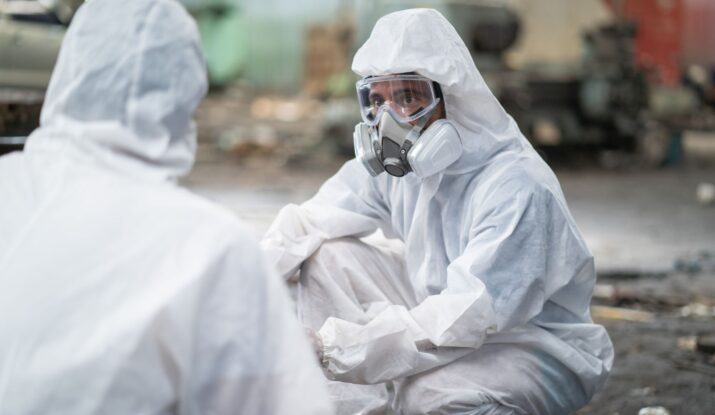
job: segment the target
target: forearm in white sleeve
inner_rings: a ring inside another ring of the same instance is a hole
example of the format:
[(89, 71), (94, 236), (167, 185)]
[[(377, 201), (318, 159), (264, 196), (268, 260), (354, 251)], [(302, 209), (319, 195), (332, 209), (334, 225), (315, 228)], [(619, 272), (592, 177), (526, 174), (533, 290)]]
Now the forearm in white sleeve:
[(345, 164), (338, 173), (327, 181), (312, 199), (299, 206), (294, 204), (287, 205), (281, 210), (261, 242), (261, 247), (270, 263), (285, 280), (295, 274), (303, 262), (315, 252), (324, 241), (347, 236), (365, 236), (386, 225), (387, 211), (382, 201), (383, 197), (376, 188), (375, 179), (369, 176), (362, 166), (353, 160)]
[[(437, 295), (430, 296), (411, 310), (399, 305), (389, 306), (364, 326), (335, 318), (329, 318), (318, 332), (324, 344), (324, 365), (330, 378), (347, 382), (373, 384), (404, 377), (444, 365), (480, 347), (488, 333), (492, 331), (495, 324), (490, 298), (483, 284), (472, 276), (467, 290), (463, 282), (453, 282), (461, 291), (448, 288)], [(456, 280), (462, 277), (455, 274), (449, 277)]]

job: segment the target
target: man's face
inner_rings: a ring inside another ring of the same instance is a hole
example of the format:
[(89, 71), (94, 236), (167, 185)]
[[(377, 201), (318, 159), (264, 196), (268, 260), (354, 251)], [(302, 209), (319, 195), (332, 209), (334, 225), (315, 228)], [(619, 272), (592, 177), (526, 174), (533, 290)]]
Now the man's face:
[(446, 112), (443, 99), (442, 101), (441, 99), (436, 109), (426, 123), (424, 129), (426, 129), (434, 122), (439, 119), (445, 119), (446, 117)]
[[(387, 104), (398, 115), (407, 117), (416, 113), (430, 105), (432, 96), (432, 92), (429, 89), (429, 85), (424, 82), (417, 82), (409, 80), (397, 80), (387, 83), (376, 83), (371, 86), (369, 94), (369, 101), (372, 107), (373, 115), (376, 115), (378, 109), (383, 105)], [(438, 119), (445, 118), (445, 112), (444, 103), (441, 99), (437, 108), (433, 113), (425, 125), (425, 130), (432, 123)], [(415, 126), (419, 120), (413, 120), (408, 123)]]

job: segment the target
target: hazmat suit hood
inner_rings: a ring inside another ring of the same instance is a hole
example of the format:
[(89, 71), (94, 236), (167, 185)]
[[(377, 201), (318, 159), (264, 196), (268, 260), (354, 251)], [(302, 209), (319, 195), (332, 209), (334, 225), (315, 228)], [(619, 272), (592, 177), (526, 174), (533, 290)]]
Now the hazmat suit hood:
[(41, 116), (41, 125), (28, 139), (27, 151), (51, 151), (86, 160), (129, 174), (137, 174), (159, 180), (177, 177), (187, 173), (193, 165), (196, 143), (196, 129), (191, 117), (207, 89), (206, 71), (195, 23), (181, 5), (171, 0), (144, 1), (128, 0), (124, 1), (90, 1), (80, 8), (66, 35), (50, 82)]
[(411, 9), (388, 14), (377, 21), (369, 38), (357, 52), (351, 67), (360, 77), (415, 72), (439, 83), (443, 93), (447, 118), (455, 122), (461, 136), (464, 150), (462, 157), (447, 169), (445, 173), (463, 173), (478, 168), (497, 152), (506, 148), (518, 148), (530, 145), (521, 133), (513, 119), (509, 116), (489, 89), (475, 65), (467, 48), (451, 24), (437, 11), (430, 9)]

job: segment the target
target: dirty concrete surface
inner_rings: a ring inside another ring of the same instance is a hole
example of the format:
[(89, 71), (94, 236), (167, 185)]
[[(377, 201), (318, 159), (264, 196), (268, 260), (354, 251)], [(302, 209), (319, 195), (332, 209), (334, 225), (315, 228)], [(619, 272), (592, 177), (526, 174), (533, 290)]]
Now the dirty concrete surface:
[[(610, 273), (657, 273), (669, 270), (680, 257), (696, 254), (703, 250), (715, 250), (715, 207), (701, 205), (696, 199), (696, 186), (702, 182), (715, 182), (715, 160), (712, 165), (688, 166), (640, 171), (608, 171), (592, 166), (584, 168), (555, 167), (569, 206), (596, 259), (599, 271)], [(317, 191), (321, 183), (337, 171), (346, 158), (339, 156), (300, 166), (287, 167), (272, 163), (267, 155), (261, 160), (242, 162), (223, 156), (208, 148), (202, 148), (192, 173), (184, 180), (184, 184), (193, 190), (227, 207), (252, 225), (258, 234), (263, 234), (280, 207), (288, 203), (302, 203)]]
[[(697, 338), (715, 331), (715, 205), (701, 205), (696, 195), (697, 185), (704, 182), (715, 183), (715, 135), (689, 134), (684, 138), (685, 155), (681, 165), (655, 169), (634, 168), (628, 160), (603, 168), (596, 157), (581, 155), (549, 160), (560, 180), (572, 213), (596, 259), (599, 279), (594, 298), (594, 319), (608, 328), (616, 349), (615, 364), (607, 385), (580, 414), (637, 414), (643, 407), (662, 406), (673, 414), (715, 414), (715, 356), (696, 350)], [(315, 138), (302, 139), (299, 133), (310, 136), (318, 134), (314, 124), (298, 120), (271, 120), (242, 119), (240, 115), (252, 111), (246, 106), (204, 112), (203, 132), (195, 168), (182, 182), (188, 188), (226, 207), (247, 222), (259, 238), (283, 205), (304, 202), (315, 193), (323, 181), (332, 175), (346, 159), (328, 144)], [(232, 124), (234, 133), (248, 130), (263, 138), (250, 145), (225, 148), (226, 129), (206, 129), (206, 114), (225, 119), (213, 120), (216, 125)], [(303, 140), (303, 153), (282, 143), (287, 140)]]

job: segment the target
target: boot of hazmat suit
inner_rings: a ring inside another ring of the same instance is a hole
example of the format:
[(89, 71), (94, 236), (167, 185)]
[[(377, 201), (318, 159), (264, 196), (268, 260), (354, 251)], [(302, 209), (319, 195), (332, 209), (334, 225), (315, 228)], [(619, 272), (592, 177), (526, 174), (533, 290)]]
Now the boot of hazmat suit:
[[(401, 73), (401, 82), (423, 77), (439, 84), (448, 122), (456, 128), (462, 144), (455, 161), (436, 172), (418, 175), (425, 165), (401, 177), (373, 173), (381, 168), (363, 159), (371, 147), (355, 145), (359, 160), (350, 160), (306, 203), (283, 208), (262, 241), (263, 248), (285, 279), (300, 271), (298, 306), (303, 325), (318, 331), (326, 375), (334, 381), (328, 386), (340, 413), (380, 413), (390, 406), (397, 414), (568, 414), (585, 405), (602, 386), (612, 366), (613, 347), (604, 328), (592, 322), (588, 308), (595, 279), (593, 259), (570, 214), (556, 177), (531, 146), (485, 84), (462, 40), (444, 17), (434, 10), (420, 9), (393, 13), (381, 18), (353, 60), (353, 70), (364, 78), (358, 84), (359, 100), (364, 99), (360, 88)], [(377, 230), (404, 243), (398, 250), (368, 244), (361, 238)], [(394, 97), (381, 123), (397, 115), (412, 117), (407, 100)], [(380, 111), (362, 116), (366, 123), (379, 119)], [(379, 126), (379, 133), (394, 134), (394, 127)], [(384, 160), (385, 170), (399, 166), (399, 162)], [(431, 132), (429, 125), (412, 148)]]
[(0, 157), (0, 414), (330, 414), (324, 378), (301, 328), (294, 316), (283, 282), (266, 266), (248, 229), (225, 211), (176, 186), (174, 179), (191, 169), (197, 140), (191, 118), (207, 87), (205, 67), (195, 24), (182, 7), (173, 0), (94, 0), (82, 6), (66, 35), (46, 98), (39, 129), (30, 136), (25, 151)]

